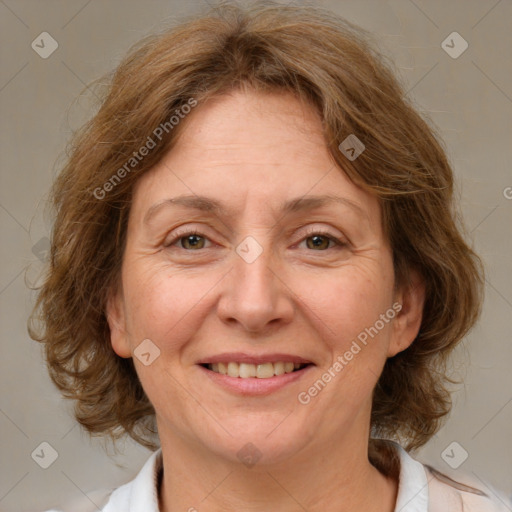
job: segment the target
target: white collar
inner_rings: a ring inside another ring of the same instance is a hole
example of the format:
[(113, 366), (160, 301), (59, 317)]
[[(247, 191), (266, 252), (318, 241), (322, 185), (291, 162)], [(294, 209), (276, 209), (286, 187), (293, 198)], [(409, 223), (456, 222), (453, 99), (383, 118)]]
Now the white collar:
[(151, 455), (137, 475), (133, 480), (114, 490), (110, 497), (106, 506), (101, 510), (104, 512), (159, 512), (158, 497), (158, 476), (163, 467), (162, 452), (160, 448)]
[(398, 451), (400, 459), (400, 468), (398, 494), (394, 512), (427, 512), (429, 500), (428, 485), (427, 476), (424, 465), (413, 459), (399, 444), (392, 442)]
[[(134, 480), (120, 487), (113, 492), (103, 512), (141, 512), (159, 512), (158, 501), (158, 477), (163, 465), (161, 449), (157, 449), (148, 459)], [(425, 467), (419, 462), (415, 460), (398, 444), (390, 441), (398, 451), (400, 463), (399, 485), (395, 512), (428, 512), (428, 482)]]

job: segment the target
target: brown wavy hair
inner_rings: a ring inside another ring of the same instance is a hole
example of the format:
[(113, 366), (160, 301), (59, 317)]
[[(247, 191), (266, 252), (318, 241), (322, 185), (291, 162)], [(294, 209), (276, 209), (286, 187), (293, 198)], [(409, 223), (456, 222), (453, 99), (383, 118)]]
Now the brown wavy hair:
[[(132, 360), (118, 357), (110, 346), (110, 334), (105, 312), (108, 295), (119, 283), (133, 185), (171, 149), (186, 120), (166, 132), (159, 143), (126, 172), (119, 173), (161, 125), (192, 99), (199, 106), (214, 97), (242, 87), (263, 92), (286, 91), (315, 107), (323, 122), (325, 141), (335, 161), (354, 183), (380, 198), (384, 229), (391, 245), (397, 286), (407, 283), (410, 269), (418, 270), (427, 285), (421, 329), (411, 346), (387, 361), (374, 392), (371, 424), (373, 437), (398, 439), (409, 450), (422, 446), (436, 432), (451, 406), (446, 364), (449, 354), (476, 321), (482, 302), (483, 272), (480, 260), (463, 239), (463, 230), (453, 197), (453, 174), (440, 140), (408, 99), (391, 66), (375, 49), (369, 34), (329, 12), (315, 7), (284, 6), (267, 2), (246, 8), (226, 3), (158, 34), (151, 35), (132, 48), (114, 72), (100, 80), (101, 105), (96, 115), (73, 137), (65, 165), (54, 184), (51, 198), (56, 214), (52, 236), (49, 267), (28, 326), (32, 337), (43, 343), (50, 377), (66, 398), (75, 399), (75, 418), (90, 434), (103, 434), (115, 441), (125, 433), (151, 450), (157, 447), (154, 411), (140, 384)], [(365, 150), (355, 161), (349, 161), (337, 146), (352, 133), (365, 144)], [(370, 442), (370, 459), (385, 467), (374, 442)], [(117, 172), (116, 186), (104, 186)]]

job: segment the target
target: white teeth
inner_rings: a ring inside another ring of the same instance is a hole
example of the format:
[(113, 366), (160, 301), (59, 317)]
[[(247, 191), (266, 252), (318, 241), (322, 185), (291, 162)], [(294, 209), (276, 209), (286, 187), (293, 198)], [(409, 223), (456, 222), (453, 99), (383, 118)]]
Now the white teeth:
[(285, 366), (283, 362), (276, 362), (278, 363), (274, 363), (274, 371), (275, 375), (283, 375), (285, 372)]
[(218, 362), (220, 363), (209, 364), (208, 368), (215, 372), (232, 377), (247, 378), (269, 378), (293, 372), (295, 370), (301, 369), (304, 365), (299, 363), (287, 362), (266, 363), (258, 364), (242, 363), (232, 362), (226, 363)]
[(239, 364), (235, 362), (229, 362), (227, 368), (227, 375), (231, 377), (239, 377)]
[[(257, 378), (269, 378), (274, 376), (274, 365), (271, 363), (264, 363), (262, 364), (258, 364), (256, 368), (256, 374)], [(250, 365), (253, 366), (255, 365)]]
[(239, 368), (239, 376), (242, 378), (256, 377), (257, 373), (255, 365), (253, 364), (240, 363)]

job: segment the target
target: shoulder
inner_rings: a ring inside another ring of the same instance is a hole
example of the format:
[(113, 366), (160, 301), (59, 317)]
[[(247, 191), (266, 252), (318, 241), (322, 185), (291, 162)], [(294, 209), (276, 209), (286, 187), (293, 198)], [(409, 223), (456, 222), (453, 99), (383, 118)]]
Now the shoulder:
[(461, 473), (457, 475), (456, 480), (430, 466), (417, 461), (402, 447), (398, 443), (388, 442), (394, 447), (399, 458), (399, 483), (397, 501), (395, 512), (512, 512), (512, 500), (499, 491), (468, 474)]
[(429, 512), (439, 512), (447, 510), (460, 510), (466, 512), (510, 512), (512, 509), (512, 501), (504, 495), (495, 489), (483, 485), (468, 475), (462, 475), (455, 480), (437, 470), (431, 466), (425, 465), (428, 480), (429, 496)]

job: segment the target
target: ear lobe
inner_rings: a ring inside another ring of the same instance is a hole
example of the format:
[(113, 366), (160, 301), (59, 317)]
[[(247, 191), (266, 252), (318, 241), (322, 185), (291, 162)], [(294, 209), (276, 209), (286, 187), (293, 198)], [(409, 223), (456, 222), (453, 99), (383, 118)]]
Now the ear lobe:
[(398, 314), (393, 321), (393, 331), (391, 341), (388, 350), (388, 357), (392, 357), (409, 347), (413, 342), (417, 336), (420, 329), (423, 316), (423, 310), (425, 299), (425, 282), (422, 276), (416, 270), (410, 270), (410, 281), (402, 286), (395, 299), (402, 307)]
[(121, 357), (126, 358), (132, 357), (131, 351), (126, 331), (126, 325), (124, 311), (124, 306), (121, 292), (111, 292), (108, 297), (106, 307), (106, 315), (110, 330), (110, 339), (112, 347), (115, 353)]

